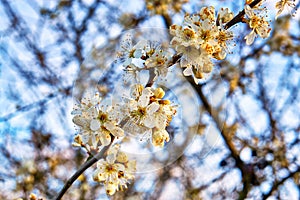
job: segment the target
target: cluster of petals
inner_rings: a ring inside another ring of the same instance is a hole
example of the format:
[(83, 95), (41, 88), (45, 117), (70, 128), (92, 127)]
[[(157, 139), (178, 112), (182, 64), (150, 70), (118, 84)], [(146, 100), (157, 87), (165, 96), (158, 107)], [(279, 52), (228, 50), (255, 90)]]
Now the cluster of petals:
[(136, 160), (129, 160), (127, 154), (121, 151), (120, 150), (120, 145), (116, 144), (108, 150), (107, 154), (106, 159), (100, 159), (97, 163), (97, 169), (94, 171), (93, 176), (94, 181), (100, 182), (104, 184), (107, 195), (112, 195), (119, 190), (123, 191), (127, 187), (127, 183), (134, 179), (134, 174), (133, 174), (136, 170)]
[(139, 80), (138, 77), (140, 71), (145, 70), (153, 70), (155, 74), (155, 81), (159, 77), (166, 77), (168, 70), (169, 65), (169, 61), (171, 57), (170, 53), (162, 49), (162, 47), (156, 42), (149, 41), (143, 40), (134, 45), (130, 36), (130, 34), (122, 43), (121, 47), (121, 51), (118, 52), (118, 60), (122, 63), (125, 70), (128, 73), (132, 76), (137, 80)]
[(247, 18), (247, 22), (249, 26), (252, 30), (245, 38), (246, 39), (246, 43), (247, 45), (251, 45), (254, 41), (257, 35), (258, 35), (262, 38), (266, 38), (269, 37), (271, 30), (270, 26), (269, 21), (267, 21), (265, 17), (266, 13), (265, 12), (264, 13), (265, 9), (260, 9), (252, 8), (248, 5), (245, 5), (245, 13)]
[[(128, 113), (130, 117), (127, 127), (141, 127), (137, 129), (148, 131), (152, 132), (152, 142), (154, 146), (164, 146), (164, 141), (169, 142), (169, 135), (166, 129), (172, 119), (172, 117), (176, 114), (176, 110), (169, 100), (163, 100), (165, 93), (162, 88), (158, 88), (154, 89), (150, 87), (144, 88), (141, 84), (136, 84), (133, 88), (131, 96), (127, 103)], [(131, 132), (138, 130), (135, 128)], [(132, 125), (135, 124), (135, 126)]]
[(211, 72), (213, 68), (213, 64), (211, 58), (221, 60), (225, 58), (228, 52), (228, 48), (227, 43), (233, 40), (233, 34), (231, 31), (224, 29), (224, 25), (233, 18), (233, 13), (227, 8), (223, 8), (219, 11), (217, 16), (216, 16), (214, 7), (203, 7), (198, 14), (190, 15), (186, 15), (182, 26), (176, 25), (172, 25), (170, 28), (170, 34), (174, 36), (171, 42), (171, 46), (174, 47), (178, 54), (183, 54), (180, 61), (181, 67), (185, 67), (184, 75), (188, 76), (192, 75), (197, 83), (199, 79), (203, 78), (205, 74), (207, 74)]
[(79, 134), (75, 136), (75, 141), (74, 145), (86, 147), (89, 151), (92, 147), (92, 149), (97, 150), (99, 146), (108, 146), (111, 142), (111, 135), (117, 137), (121, 137), (124, 135), (124, 131), (118, 125), (118, 120), (116, 116), (112, 110), (112, 106), (101, 106), (100, 103), (101, 99), (98, 93), (89, 92), (85, 94), (80, 103), (76, 105), (72, 113), (74, 115), (73, 119), (73, 123), (77, 125), (80, 129)]

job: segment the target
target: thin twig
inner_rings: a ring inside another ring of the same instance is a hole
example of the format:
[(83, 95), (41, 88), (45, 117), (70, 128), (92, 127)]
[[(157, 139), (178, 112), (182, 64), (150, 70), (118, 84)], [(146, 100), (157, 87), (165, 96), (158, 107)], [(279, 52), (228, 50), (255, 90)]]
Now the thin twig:
[(146, 87), (150, 87), (154, 84), (154, 80), (156, 76), (156, 75), (153, 68), (149, 70), (149, 79), (147, 85), (146, 83)]
[(299, 170), (300, 172), (300, 168), (298, 165), (298, 168), (294, 171), (292, 172), (287, 176), (280, 181), (279, 182), (275, 182), (270, 190), (267, 194), (263, 195), (263, 199), (266, 199), (271, 196), (274, 191), (287, 180), (291, 178), (297, 174), (298, 173), (300, 173)]

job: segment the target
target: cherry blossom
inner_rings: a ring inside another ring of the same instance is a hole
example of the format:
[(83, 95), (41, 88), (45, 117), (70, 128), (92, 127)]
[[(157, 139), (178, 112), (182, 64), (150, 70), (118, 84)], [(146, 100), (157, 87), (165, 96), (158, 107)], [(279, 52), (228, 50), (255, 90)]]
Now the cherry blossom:
[(251, 45), (254, 41), (257, 35), (258, 35), (262, 38), (265, 38), (269, 37), (271, 29), (270, 26), (269, 22), (266, 20), (264, 16), (261, 16), (255, 13), (253, 9), (248, 5), (245, 5), (245, 11), (246, 15), (248, 18), (248, 23), (250, 27), (253, 30), (244, 38), (246, 39), (246, 43), (247, 45)]
[(104, 183), (106, 191), (107, 194), (112, 195), (117, 191), (120, 190), (124, 190), (124, 188), (127, 188), (127, 183), (134, 179), (134, 175), (133, 174), (136, 170), (136, 161), (133, 160), (129, 161), (127, 156), (126, 153), (120, 151), (120, 145), (113, 145), (115, 146), (111, 147), (107, 153), (106, 159), (100, 159), (97, 163), (97, 168), (94, 172), (93, 178), (94, 180), (95, 181)]

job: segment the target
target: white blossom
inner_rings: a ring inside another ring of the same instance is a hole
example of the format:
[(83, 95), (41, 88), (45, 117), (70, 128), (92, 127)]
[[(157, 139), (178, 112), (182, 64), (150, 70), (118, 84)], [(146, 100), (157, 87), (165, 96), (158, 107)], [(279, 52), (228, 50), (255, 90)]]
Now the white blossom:
[(172, 106), (169, 100), (163, 100), (165, 93), (162, 88), (155, 89), (148, 87), (144, 88), (142, 85), (135, 85), (132, 90), (132, 98), (129, 98), (127, 102), (128, 114), (130, 118), (125, 126), (126, 131), (130, 133), (135, 133), (137, 132), (141, 134), (146, 134), (150, 133), (151, 135), (154, 130), (165, 130), (168, 125), (172, 119), (172, 117), (176, 114), (176, 110), (174, 106)]
[(129, 181), (134, 179), (134, 175), (133, 174), (136, 170), (136, 161), (132, 160), (128, 160), (128, 156), (123, 152), (122, 152), (118, 149), (120, 149), (119, 145), (115, 145), (109, 149), (107, 153), (106, 159), (100, 159), (97, 163), (97, 168), (94, 172), (93, 179), (98, 182), (104, 183), (106, 191), (107, 194), (112, 195), (117, 191), (119, 190), (123, 190), (123, 188), (127, 188), (127, 183), (128, 185)]
[(255, 13), (253, 9), (248, 5), (245, 5), (245, 11), (246, 15), (248, 18), (248, 23), (250, 27), (253, 30), (243, 39), (246, 39), (246, 43), (247, 45), (251, 45), (254, 41), (258, 33), (258, 35), (262, 38), (268, 38), (271, 30), (270, 25), (268, 21), (266, 21), (265, 17), (261, 15), (261, 16)]
[(158, 42), (143, 40), (139, 41), (136, 45), (133, 46), (131, 38), (128, 38), (123, 41), (123, 45), (121, 45), (121, 50), (118, 54), (118, 59), (123, 65), (124, 69), (126, 72), (125, 82), (132, 80), (139, 82), (139, 76), (140, 72), (146, 70), (151, 71), (153, 70), (155, 74), (154, 80), (156, 80), (160, 77), (166, 77), (168, 71), (169, 63), (171, 56), (169, 52), (164, 50), (159, 44)]
[(223, 28), (227, 22), (233, 18), (233, 13), (228, 8), (220, 10), (216, 19), (214, 7), (210, 7), (203, 7), (198, 14), (190, 15), (192, 16), (186, 15), (184, 19), (183, 26), (173, 25), (170, 28), (170, 33), (173, 37), (170, 43), (173, 48), (177, 51), (177, 53), (182, 55), (180, 61), (180, 66), (186, 69), (182, 72), (186, 76), (192, 76), (197, 84), (201, 79), (207, 76), (213, 69), (213, 64), (211, 60), (213, 58), (220, 60), (225, 58), (228, 52), (228, 44), (233, 38), (232, 32)]
[(143, 53), (143, 49), (144, 47), (145, 41), (141, 41), (135, 45), (132, 44), (132, 40), (130, 35), (129, 34), (122, 43), (121, 47), (121, 51), (119, 51), (117, 56), (118, 56), (119, 59), (125, 67), (131, 64), (132, 64), (133, 59), (137, 58), (137, 59), (142, 57)]
[(116, 114), (111, 106), (103, 106), (105, 105), (100, 106), (99, 96), (96, 93), (92, 98), (84, 96), (82, 100), (81, 99), (81, 104), (77, 105), (76, 112), (71, 113), (76, 116), (73, 117), (73, 123), (77, 125), (80, 129), (79, 136), (81, 137), (75, 136), (75, 140), (76, 146), (83, 146), (89, 150), (93, 149), (97, 150), (99, 146), (106, 146), (110, 144), (112, 136), (117, 137), (124, 137), (124, 130), (118, 126), (120, 120)]

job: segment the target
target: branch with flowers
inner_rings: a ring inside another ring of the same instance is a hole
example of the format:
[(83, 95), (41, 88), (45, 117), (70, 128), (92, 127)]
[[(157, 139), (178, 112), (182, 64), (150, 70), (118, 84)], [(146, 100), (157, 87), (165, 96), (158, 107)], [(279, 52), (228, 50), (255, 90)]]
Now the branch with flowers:
[[(100, 93), (92, 91), (87, 92), (79, 103), (75, 105), (73, 112), (73, 122), (79, 129), (79, 133), (75, 136), (73, 145), (85, 149), (91, 157), (67, 182), (55, 199), (60, 199), (76, 179), (87, 169), (97, 162), (97, 166), (93, 176), (93, 180), (103, 184), (108, 195), (113, 195), (116, 191), (123, 190), (133, 181), (137, 163), (135, 160), (131, 160), (121, 147), (123, 138), (128, 134), (137, 135), (148, 135), (152, 142), (153, 146), (162, 148), (171, 139), (167, 130), (177, 112), (177, 106), (170, 100), (165, 98), (166, 91), (161, 87), (157, 87), (156, 83), (159, 79), (166, 78), (170, 68), (178, 64), (183, 68), (183, 75), (192, 77), (196, 85), (210, 75), (214, 67), (213, 60), (224, 60), (229, 52), (229, 43), (234, 43), (235, 35), (231, 27), (240, 22), (246, 23), (252, 31), (244, 37), (247, 45), (251, 45), (257, 36), (264, 38), (269, 37), (271, 30), (269, 22), (266, 18), (267, 9), (263, 5), (263, 0), (248, 0), (245, 5), (243, 10), (236, 15), (227, 8), (221, 8), (216, 15), (215, 7), (204, 7), (196, 14), (190, 15), (186, 13), (182, 25), (171, 25), (169, 30), (172, 37), (170, 44), (175, 53), (171, 53), (163, 48), (161, 44), (151, 41), (140, 41), (134, 44), (130, 35), (121, 44), (121, 51), (118, 52), (116, 62), (121, 64), (127, 77), (134, 81), (130, 82), (131, 89), (130, 96), (123, 96), (123, 101), (109, 105), (105, 104)], [(275, 4), (278, 11), (276, 17), (280, 14), (285, 6), (295, 7), (294, 1), (280, 1)], [(149, 78), (144, 85), (140, 79), (141, 72), (148, 72)], [(163, 12), (168, 25), (171, 19)]]

